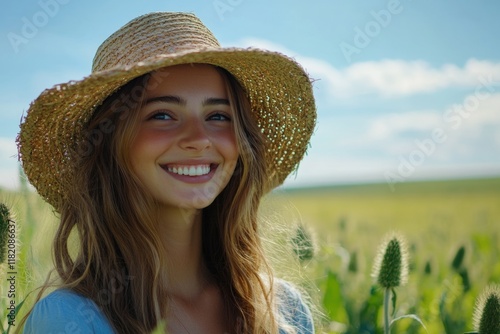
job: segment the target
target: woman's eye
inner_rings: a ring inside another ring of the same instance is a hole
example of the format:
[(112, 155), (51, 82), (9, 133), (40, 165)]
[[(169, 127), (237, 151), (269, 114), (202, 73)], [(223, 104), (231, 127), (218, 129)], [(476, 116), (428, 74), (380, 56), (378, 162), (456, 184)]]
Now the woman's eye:
[(168, 114), (169, 113), (164, 112), (157, 112), (151, 116), (150, 119), (155, 120), (169, 120), (173, 118)]
[(211, 115), (210, 115), (208, 119), (210, 120), (219, 121), (231, 121), (231, 119), (228, 115), (221, 113), (215, 113)]

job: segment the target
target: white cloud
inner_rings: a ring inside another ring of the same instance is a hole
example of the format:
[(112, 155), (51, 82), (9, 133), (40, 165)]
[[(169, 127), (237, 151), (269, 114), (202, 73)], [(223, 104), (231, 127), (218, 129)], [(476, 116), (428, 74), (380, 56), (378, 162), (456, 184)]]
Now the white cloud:
[[(466, 112), (467, 112), (471, 115), (466, 118), (464, 116), (463, 126), (468, 129), (471, 128), (479, 128), (484, 126), (488, 126), (495, 125), (500, 126), (500, 85), (497, 89), (497, 92), (493, 94), (489, 94), (483, 98), (479, 98), (474, 94), (469, 95), (463, 100), (462, 104)], [(467, 101), (471, 101), (475, 99), (478, 101), (477, 107), (467, 109)]]
[[(493, 163), (500, 163), (500, 141), (498, 140), (500, 131), (500, 92), (490, 95), (479, 101), (475, 108), (467, 110), (464, 106), (475, 94), (468, 95), (460, 102), (442, 110), (417, 112), (413, 111), (374, 117), (368, 125), (364, 135), (359, 139), (358, 143), (366, 148), (371, 147), (380, 149), (388, 157), (397, 158), (401, 156), (405, 157), (410, 155), (416, 150), (422, 150), (416, 142), (425, 142), (434, 147), (433, 153), (426, 157), (427, 163), (438, 162), (452, 163), (459, 161), (474, 161), (484, 159)], [(434, 136), (433, 131), (440, 131), (439, 141)], [(450, 116), (450, 111), (453, 115), (453, 123), (446, 115)], [(463, 114), (459, 114), (457, 107), (462, 107)]]
[(246, 47), (254, 47), (281, 52), (296, 59), (308, 71), (312, 78), (321, 80), (327, 87), (329, 95), (333, 98), (349, 98), (361, 95), (374, 94), (385, 97), (406, 96), (421, 93), (431, 92), (450, 87), (474, 87), (481, 84), (481, 80), (493, 79), (497, 86), (500, 82), (500, 63), (483, 60), (469, 59), (463, 67), (452, 64), (445, 64), (439, 67), (433, 67), (427, 62), (420, 60), (409, 61), (405, 60), (391, 59), (376, 61), (358, 62), (341, 69), (324, 60), (300, 55), (280, 45), (265, 40), (255, 39), (246, 39), (237, 44)]
[(0, 188), (16, 189), (18, 186), (18, 171), (17, 152), (17, 148), (14, 139), (10, 138), (6, 138), (0, 137), (0, 159), (1, 163), (0, 168)]
[(14, 139), (12, 138), (8, 138), (0, 137), (0, 156), (4, 159), (9, 158), (7, 159), (12, 159), (16, 158), (17, 154), (17, 147)]
[(401, 96), (435, 91), (449, 87), (474, 87), (481, 83), (480, 79), (493, 77), (500, 80), (500, 63), (471, 59), (461, 68), (453, 64), (446, 64), (438, 68), (434, 68), (424, 61), (387, 60), (356, 63), (340, 71), (342, 78), (342, 82), (332, 81), (331, 86), (332, 92), (339, 90), (346, 96), (352, 96), (357, 91), (375, 93), (387, 97)]
[(425, 131), (439, 125), (440, 123), (440, 115), (435, 111), (430, 111), (425, 110), (421, 111), (412, 111), (404, 113), (392, 114), (385, 115), (378, 117), (372, 122), (367, 130), (367, 140), (381, 140), (390, 138), (402, 132), (409, 131)]
[[(404, 177), (404, 181), (417, 179), (486, 176), (500, 176), (500, 98), (500, 87), (499, 92), (486, 95), (480, 100), (476, 108), (469, 108), (468, 118), (461, 116), (459, 126), (452, 127), (458, 123), (449, 123), (443, 116), (456, 105), (463, 106), (474, 97), (474, 93), (465, 96), (460, 102), (435, 110), (422, 110), (401, 112), (396, 114), (376, 115), (365, 115), (362, 122), (356, 115), (346, 116), (342, 119), (334, 118), (323, 119), (312, 139), (312, 146), (300, 166), (297, 177), (290, 177), (284, 185), (291, 187), (337, 183), (385, 181), (384, 173), (388, 171), (397, 175), (402, 160), (409, 161), (413, 159), (417, 161), (411, 174)], [(436, 141), (432, 133), (437, 129), (441, 129), (444, 140)], [(340, 121), (343, 125), (336, 124)]]

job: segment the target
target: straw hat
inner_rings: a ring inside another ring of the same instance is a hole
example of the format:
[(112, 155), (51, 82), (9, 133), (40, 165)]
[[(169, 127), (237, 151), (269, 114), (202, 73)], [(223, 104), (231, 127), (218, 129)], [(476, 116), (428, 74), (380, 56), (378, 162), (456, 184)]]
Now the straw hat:
[(20, 158), (26, 175), (39, 194), (57, 210), (65, 197), (66, 189), (70, 186), (74, 171), (76, 144), (83, 135), (82, 130), (91, 117), (95, 109), (105, 98), (132, 79), (162, 67), (190, 63), (208, 63), (225, 68), (240, 82), (247, 92), (255, 119), (265, 137), (267, 166), (272, 173), (268, 189), (279, 186), (290, 173), (296, 169), (306, 150), (315, 125), (316, 117), (315, 105), (310, 79), (298, 63), (279, 53), (255, 49), (222, 48), (214, 36), (195, 15), (187, 13), (151, 13), (139, 17), (126, 24), (102, 43), (96, 53), (90, 75), (81, 80), (60, 84), (44, 91), (30, 106), (17, 139)]

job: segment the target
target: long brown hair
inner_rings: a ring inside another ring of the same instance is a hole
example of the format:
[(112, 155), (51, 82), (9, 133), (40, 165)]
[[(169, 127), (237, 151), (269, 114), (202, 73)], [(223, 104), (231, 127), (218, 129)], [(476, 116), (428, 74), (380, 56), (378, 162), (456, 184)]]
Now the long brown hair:
[[(133, 80), (111, 95), (98, 107), (74, 149), (79, 171), (75, 174), (60, 212), (60, 223), (53, 245), (55, 268), (60, 279), (59, 287), (68, 288), (93, 300), (103, 311), (116, 331), (120, 333), (150, 333), (165, 314), (167, 308), (166, 277), (165, 271), (167, 261), (162, 254), (154, 201), (141, 185), (130, 166), (128, 149), (133, 138), (137, 115), (150, 76), (146, 75)], [(240, 154), (235, 171), (228, 184), (212, 204), (202, 210), (202, 249), (207, 267), (218, 283), (231, 327), (237, 333), (278, 333), (278, 318), (275, 314), (272, 272), (264, 257), (258, 232), (257, 213), (261, 199), (264, 194), (269, 171), (265, 167), (264, 144), (261, 132), (252, 116), (249, 101), (244, 90), (234, 77), (225, 70), (217, 68), (225, 81), (230, 102), (234, 109), (234, 126)], [(76, 253), (69, 248), (73, 237), (79, 239)]]

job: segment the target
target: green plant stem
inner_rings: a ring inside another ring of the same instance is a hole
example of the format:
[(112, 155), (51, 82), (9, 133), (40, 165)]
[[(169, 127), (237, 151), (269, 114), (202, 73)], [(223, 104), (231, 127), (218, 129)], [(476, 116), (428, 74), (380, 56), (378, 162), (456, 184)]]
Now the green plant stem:
[(391, 293), (390, 288), (385, 288), (384, 291), (384, 333), (386, 334), (390, 334), (390, 330), (389, 311), (389, 307), (390, 295)]

